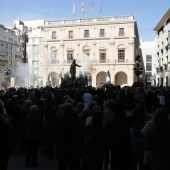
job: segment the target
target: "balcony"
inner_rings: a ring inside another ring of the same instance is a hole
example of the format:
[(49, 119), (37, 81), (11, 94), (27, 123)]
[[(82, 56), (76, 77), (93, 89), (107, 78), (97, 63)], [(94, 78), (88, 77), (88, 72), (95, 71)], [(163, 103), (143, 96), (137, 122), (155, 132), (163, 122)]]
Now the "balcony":
[(125, 59), (118, 59), (117, 62), (120, 63), (124, 63), (125, 61)]
[(46, 25), (56, 25), (71, 24), (87, 23), (91, 23), (95, 22), (99, 23), (108, 22), (123, 21), (133, 21), (135, 20), (135, 16), (133, 15), (124, 15), (126, 16), (121, 16), (105, 17), (97, 17), (82, 19), (77, 19), (63, 20), (59, 20), (47, 21), (46, 19), (45, 24)]
[(100, 58), (99, 63), (106, 63), (106, 59), (101, 59)]
[(89, 38), (90, 36), (90, 34), (83, 34), (84, 39), (85, 38)]
[(68, 35), (69, 40), (70, 39), (74, 38), (74, 35)]
[(99, 37), (106, 37), (106, 34), (104, 32), (103, 34), (99, 33)]
[(120, 37), (125, 36), (125, 32), (120, 32), (119, 31), (118, 36), (122, 36)]
[(52, 39), (57, 39), (57, 35), (53, 36), (52, 35)]

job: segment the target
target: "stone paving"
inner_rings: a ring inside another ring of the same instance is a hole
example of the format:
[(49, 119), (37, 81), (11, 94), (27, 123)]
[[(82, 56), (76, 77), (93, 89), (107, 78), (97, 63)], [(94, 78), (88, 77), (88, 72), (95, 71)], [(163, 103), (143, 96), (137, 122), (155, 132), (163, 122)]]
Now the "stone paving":
[(8, 164), (8, 170), (28, 170), (30, 169), (35, 170), (33, 169), (38, 170), (57, 170), (57, 160), (55, 159), (51, 160), (47, 158), (47, 156), (44, 151), (44, 147), (42, 146), (41, 145), (38, 157), (38, 161), (37, 161), (39, 164), (39, 166), (33, 167), (25, 167), (25, 156), (24, 152), (21, 152), (20, 149), (16, 148), (14, 148), (13, 154), (10, 156)]
[[(39, 166), (32, 168), (34, 167), (25, 167), (25, 156), (24, 152), (20, 152), (22, 151), (17, 147), (15, 147), (12, 155), (10, 156), (8, 164), (8, 169), (6, 170), (30, 170), (28, 169), (37, 170), (55, 170), (59, 169), (57, 167), (57, 159), (53, 159), (53, 160), (48, 159), (46, 153), (44, 152), (45, 150), (43, 145), (41, 146), (40, 147), (37, 163), (38, 161), (39, 165)], [(131, 111), (127, 111), (127, 116), (130, 115), (131, 115)], [(110, 168), (108, 169), (110, 170)]]

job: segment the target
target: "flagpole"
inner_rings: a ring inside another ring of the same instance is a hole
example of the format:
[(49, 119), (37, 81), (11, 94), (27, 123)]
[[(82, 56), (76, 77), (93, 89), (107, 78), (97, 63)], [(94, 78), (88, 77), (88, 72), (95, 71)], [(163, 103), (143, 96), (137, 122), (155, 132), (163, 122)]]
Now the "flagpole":
[(101, 17), (102, 9), (102, 0), (100, 2), (100, 15)]

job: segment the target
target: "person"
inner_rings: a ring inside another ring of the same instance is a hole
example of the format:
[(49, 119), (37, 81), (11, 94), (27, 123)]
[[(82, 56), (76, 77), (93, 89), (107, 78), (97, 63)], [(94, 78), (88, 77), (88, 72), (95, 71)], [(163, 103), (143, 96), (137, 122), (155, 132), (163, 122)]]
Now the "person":
[(63, 107), (63, 112), (64, 114), (61, 120), (60, 118), (56, 124), (56, 146), (57, 150), (58, 168), (60, 170), (66, 170), (68, 166), (70, 170), (79, 170), (80, 158), (79, 142), (80, 134), (80, 126), (79, 122), (73, 115), (73, 109), (74, 111), (73, 105), (72, 105), (69, 103), (65, 103)]
[(54, 99), (52, 95), (49, 95), (46, 100), (45, 106), (43, 110), (43, 114), (44, 114), (43, 118), (45, 134), (45, 141), (46, 149), (48, 157), (48, 159), (52, 159), (54, 158), (53, 153), (53, 148), (55, 132), (55, 125), (57, 118), (56, 111), (54, 103)]
[(102, 170), (102, 168), (104, 157), (105, 139), (105, 130), (103, 126), (103, 122), (104, 112), (100, 110), (97, 110), (93, 113), (92, 118), (92, 123), (87, 125), (82, 129), (80, 141), (81, 141), (82, 155), (82, 164), (83, 170)]
[(169, 170), (170, 168), (170, 162), (169, 164), (170, 156), (170, 144), (169, 146), (170, 140), (170, 125), (169, 121), (168, 114), (165, 109), (161, 108), (158, 108), (155, 113), (153, 120), (152, 127), (148, 133), (147, 137), (146, 138), (146, 149), (147, 151), (151, 151), (151, 159), (150, 157), (151, 169), (154, 170)]
[(27, 167), (32, 166), (30, 167), (34, 167), (38, 165), (37, 160), (39, 148), (39, 146), (43, 139), (44, 133), (43, 121), (39, 115), (38, 114), (38, 109), (37, 105), (33, 105), (32, 107), (31, 105), (30, 111), (31, 113), (26, 117), (25, 122), (25, 126), (24, 124), (26, 143), (25, 162), (25, 166)]
[(3, 114), (4, 110), (4, 105), (1, 99), (0, 102), (0, 169), (3, 170), (7, 170), (7, 167), (10, 154), (10, 141), (11, 143), (10, 136), (10, 127), (8, 123), (6, 122)]
[(90, 89), (86, 89), (86, 92), (83, 94), (82, 99), (84, 102), (84, 110), (88, 108), (89, 103), (93, 100), (93, 97), (89, 90)]
[(81, 66), (77, 64), (75, 59), (74, 59), (70, 67), (70, 72), (72, 80), (73, 79), (75, 79), (76, 75), (76, 65), (77, 67), (81, 67)]
[(106, 84), (111, 84), (110, 74), (109, 70), (106, 74)]

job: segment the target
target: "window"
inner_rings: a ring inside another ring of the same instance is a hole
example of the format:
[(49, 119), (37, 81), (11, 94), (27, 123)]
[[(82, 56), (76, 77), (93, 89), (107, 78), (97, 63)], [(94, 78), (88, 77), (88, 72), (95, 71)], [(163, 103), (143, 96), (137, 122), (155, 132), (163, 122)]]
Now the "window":
[(84, 30), (84, 37), (89, 37), (89, 30)]
[(38, 68), (38, 62), (34, 61), (32, 63), (33, 70), (34, 69)]
[(118, 62), (121, 63), (121, 62), (125, 62), (125, 50), (123, 49), (119, 49), (118, 52)]
[(105, 35), (105, 30), (104, 29), (100, 29), (99, 37), (100, 35), (100, 37), (104, 37)]
[(38, 45), (34, 45), (32, 46), (33, 50), (33, 53), (38, 53)]
[(146, 63), (152, 63), (152, 55), (146, 55)]
[(73, 51), (67, 51), (67, 63), (71, 63), (74, 57), (74, 55)]
[(57, 63), (57, 50), (53, 50), (52, 52), (51, 50), (51, 64)]
[(152, 63), (146, 63), (146, 71), (152, 71)]
[(38, 60), (38, 54), (33, 54), (33, 58), (34, 60)]
[(124, 28), (119, 28), (119, 36), (124, 36)]
[(12, 44), (9, 44), (9, 48), (12, 49)]
[(73, 38), (74, 37), (73, 32), (72, 30), (70, 31), (69, 32), (68, 38)]
[(99, 63), (106, 63), (106, 50), (100, 50), (99, 52), (100, 58), (99, 59)]
[(3, 42), (0, 42), (0, 46), (4, 47), (3, 46)]
[(52, 39), (56, 39), (57, 37), (56, 31), (52, 31)]
[(146, 72), (146, 82), (151, 82), (151, 77), (152, 73), (150, 72)]
[(89, 56), (89, 50), (83, 50), (83, 53)]
[(169, 18), (166, 23), (168, 25), (170, 22), (170, 18)]
[(9, 58), (12, 59), (12, 53), (9, 53)]
[(6, 42), (5, 47), (6, 48), (8, 48), (8, 44)]

